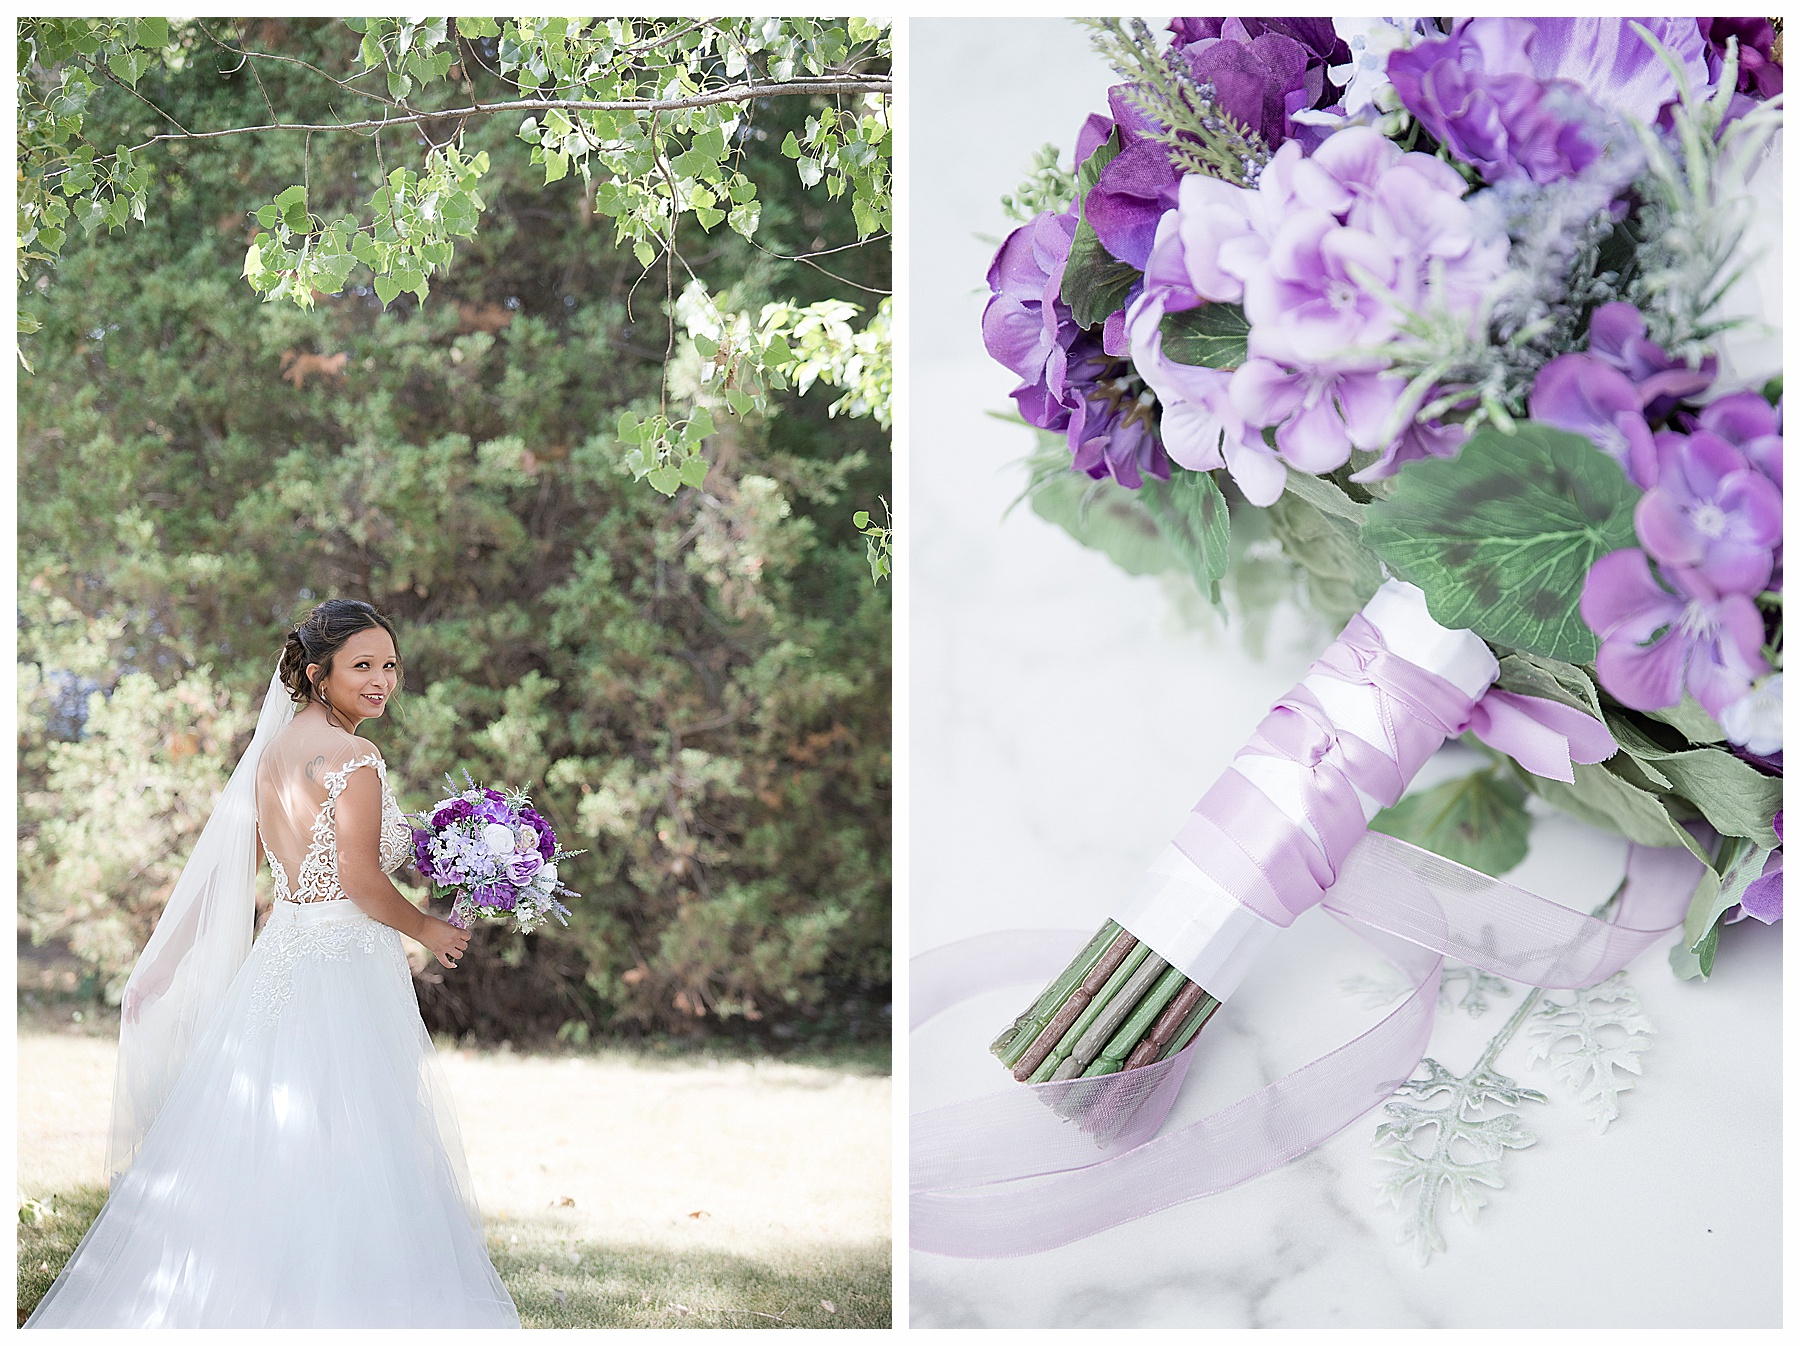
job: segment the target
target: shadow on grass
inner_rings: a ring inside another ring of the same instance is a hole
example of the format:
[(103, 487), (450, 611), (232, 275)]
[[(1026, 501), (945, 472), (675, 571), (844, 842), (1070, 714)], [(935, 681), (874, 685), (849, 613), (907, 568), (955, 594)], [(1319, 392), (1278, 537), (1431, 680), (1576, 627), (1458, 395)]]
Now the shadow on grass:
[[(571, 1237), (549, 1220), (487, 1220), (489, 1252), (527, 1328), (620, 1327), (805, 1327), (884, 1328), (891, 1326), (891, 1252), (886, 1242), (833, 1248), (773, 1249), (759, 1259), (717, 1250), (673, 1250), (647, 1245), (613, 1245)], [(43, 1297), (105, 1202), (105, 1188), (87, 1186), (22, 1202), (18, 1230), (18, 1322), (22, 1324)]]

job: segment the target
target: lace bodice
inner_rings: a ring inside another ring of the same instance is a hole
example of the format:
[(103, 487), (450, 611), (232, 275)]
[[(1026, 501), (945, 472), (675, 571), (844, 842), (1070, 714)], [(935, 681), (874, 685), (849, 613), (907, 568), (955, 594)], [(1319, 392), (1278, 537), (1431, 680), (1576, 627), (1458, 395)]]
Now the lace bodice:
[(382, 819), (379, 852), (380, 867), (391, 874), (407, 861), (411, 853), (411, 833), (389, 787), (383, 760), (377, 752), (370, 752), (354, 758), (321, 777), (327, 793), (312, 824), (310, 844), (293, 883), (272, 849), (265, 849), (274, 879), (275, 900), (302, 903), (326, 901), (347, 897), (339, 883), (336, 835), (336, 805), (354, 770), (373, 765), (381, 781)]

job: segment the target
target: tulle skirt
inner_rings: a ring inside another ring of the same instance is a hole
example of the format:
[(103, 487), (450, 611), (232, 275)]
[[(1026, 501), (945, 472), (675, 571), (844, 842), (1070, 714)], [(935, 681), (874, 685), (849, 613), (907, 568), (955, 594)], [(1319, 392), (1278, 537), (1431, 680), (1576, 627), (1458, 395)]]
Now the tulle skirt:
[(518, 1327), (518, 1314), (488, 1257), (453, 1106), (420, 1016), (398, 934), (343, 899), (307, 905), (278, 902), (211, 1026), (204, 1032), (130, 1169), (114, 1181), (109, 1200), (27, 1327)]

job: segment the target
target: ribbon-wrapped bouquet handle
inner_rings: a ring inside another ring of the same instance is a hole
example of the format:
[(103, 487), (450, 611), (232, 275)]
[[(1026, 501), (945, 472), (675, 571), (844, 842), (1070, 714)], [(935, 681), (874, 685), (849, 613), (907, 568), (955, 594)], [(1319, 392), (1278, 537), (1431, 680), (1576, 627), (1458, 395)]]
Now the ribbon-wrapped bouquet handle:
[[(1155, 1209), (1236, 1184), (1307, 1151), (1381, 1101), (1413, 1072), (1428, 1040), (1442, 953), (1534, 986), (1589, 986), (1609, 976), (1681, 919), (1700, 864), (1686, 853), (1633, 850), (1625, 893), (1610, 924), (1582, 915), (1367, 828), (1447, 739), (1469, 730), (1539, 774), (1571, 779), (1571, 763), (1603, 760), (1617, 748), (1602, 723), (1564, 705), (1494, 689), (1499, 666), (1481, 638), (1437, 624), (1416, 587), (1390, 580), (1268, 715), (1140, 882), (992, 1048), (1020, 1082), (1001, 1093), (913, 1117), (913, 1246), (963, 1256), (1007, 1256), (1052, 1247)], [(1411, 977), (1414, 991), (1373, 1029), (1237, 1105), (1169, 1136), (1156, 1135), (1186, 1072), (1196, 1035), (1278, 934), (1315, 904), (1350, 923)], [(1052, 971), (1074, 941), (1010, 934), (965, 941), (914, 960), (914, 1004), (929, 1013), (1000, 983), (976, 977), (998, 939), (1016, 952), (1003, 965), (1023, 980), (1018, 948), (1032, 949), (1037, 976)]]

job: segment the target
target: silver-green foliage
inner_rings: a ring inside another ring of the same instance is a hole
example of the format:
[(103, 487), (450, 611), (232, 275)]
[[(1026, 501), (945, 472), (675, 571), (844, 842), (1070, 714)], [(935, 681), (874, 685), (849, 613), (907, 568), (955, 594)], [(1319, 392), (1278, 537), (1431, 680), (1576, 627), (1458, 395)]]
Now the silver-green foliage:
[(1547, 1064), (1573, 1094), (1580, 1107), (1602, 1133), (1619, 1115), (1619, 1098), (1643, 1072), (1637, 1057), (1651, 1045), (1650, 1037), (1655, 1031), (1623, 971), (1594, 987), (1575, 989), (1567, 1001), (1544, 995), (1526, 1026), (1528, 1064)]

